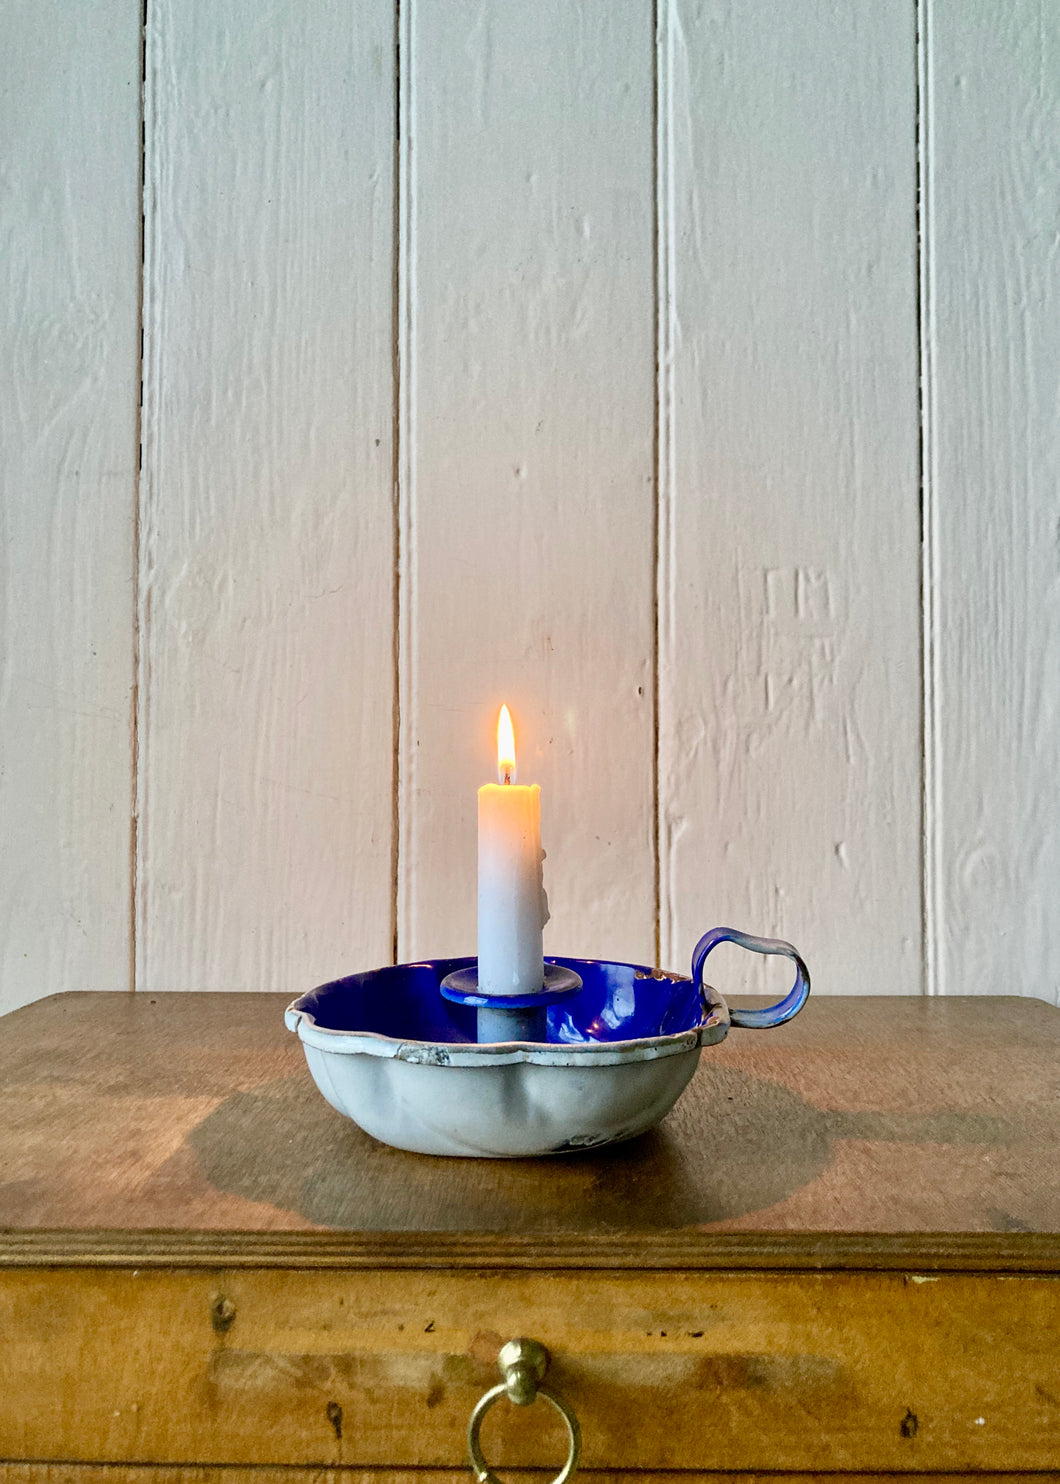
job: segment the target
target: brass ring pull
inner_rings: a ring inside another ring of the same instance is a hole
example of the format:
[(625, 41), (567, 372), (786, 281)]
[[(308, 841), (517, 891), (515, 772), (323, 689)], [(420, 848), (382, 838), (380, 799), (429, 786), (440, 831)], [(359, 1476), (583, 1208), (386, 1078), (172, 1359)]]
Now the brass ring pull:
[(504, 1379), (480, 1398), (471, 1415), (468, 1431), (468, 1448), (472, 1469), (479, 1484), (502, 1484), (487, 1464), (481, 1449), (480, 1432), (483, 1418), (491, 1406), (506, 1395), (515, 1405), (528, 1406), (539, 1396), (548, 1401), (561, 1415), (566, 1425), (569, 1440), (567, 1460), (551, 1484), (564, 1484), (573, 1477), (579, 1460), (581, 1443), (580, 1428), (575, 1414), (563, 1401), (540, 1385), (548, 1367), (550, 1357), (546, 1347), (531, 1339), (516, 1339), (505, 1345), (499, 1353), (498, 1364)]

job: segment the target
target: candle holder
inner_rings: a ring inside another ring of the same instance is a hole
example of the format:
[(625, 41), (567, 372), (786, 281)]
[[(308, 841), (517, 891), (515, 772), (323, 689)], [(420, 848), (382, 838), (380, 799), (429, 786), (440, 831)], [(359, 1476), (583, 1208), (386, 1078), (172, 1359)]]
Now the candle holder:
[[(444, 959), (385, 967), (332, 981), (296, 999), (285, 1011), (285, 1024), (299, 1035), (316, 1086), (332, 1106), (382, 1143), (425, 1154), (511, 1158), (569, 1153), (631, 1138), (656, 1124), (671, 1110), (695, 1071), (702, 1049), (723, 1041), (730, 1027), (762, 1029), (780, 1025), (798, 1013), (810, 992), (809, 972), (797, 950), (787, 943), (717, 927), (698, 940), (688, 976), (618, 961), (547, 957), (541, 992), (517, 997), (480, 995), (475, 958)], [(779, 1003), (760, 1009), (729, 1009), (720, 994), (702, 980), (707, 956), (721, 941), (794, 961), (795, 985)]]

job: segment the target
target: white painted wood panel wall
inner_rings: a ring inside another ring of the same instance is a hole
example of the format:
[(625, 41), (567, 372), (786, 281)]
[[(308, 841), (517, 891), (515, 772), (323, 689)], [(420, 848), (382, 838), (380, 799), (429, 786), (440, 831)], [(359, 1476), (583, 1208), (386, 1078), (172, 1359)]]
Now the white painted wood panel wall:
[[(290, 990), (396, 957), (474, 950), (475, 786), (490, 775), (491, 727), (501, 698), (519, 722), (522, 776), (542, 782), (551, 950), (684, 964), (698, 932), (720, 920), (793, 938), (809, 957), (819, 992), (1018, 992), (1060, 1001), (1060, 600), (1057, 223), (1060, 218), (1060, 10), (1048, 0), (612, 0), (257, 3), (209, 0), (94, 0), (78, 8), (18, 4), (0, 11), (9, 86), (0, 92), (2, 623), (0, 638), (0, 1009), (69, 988)], [(729, 959), (721, 974), (768, 985)]]

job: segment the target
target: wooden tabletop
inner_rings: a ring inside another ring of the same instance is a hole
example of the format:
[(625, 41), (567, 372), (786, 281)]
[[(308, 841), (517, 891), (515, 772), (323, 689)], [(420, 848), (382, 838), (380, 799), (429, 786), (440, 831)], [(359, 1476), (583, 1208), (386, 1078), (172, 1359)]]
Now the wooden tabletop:
[(0, 1261), (362, 1263), (493, 1265), (548, 1260), (567, 1266), (902, 1264), (1060, 1269), (1060, 1012), (1028, 998), (816, 998), (790, 1025), (771, 1031), (734, 1030), (722, 1046), (706, 1049), (688, 1091), (661, 1127), (623, 1146), (563, 1158), (511, 1161), (443, 1159), (400, 1152), (378, 1144), (326, 1105), (309, 1077), (299, 1041), (282, 1026), (283, 995), (70, 993), (41, 1001), (0, 1019)]

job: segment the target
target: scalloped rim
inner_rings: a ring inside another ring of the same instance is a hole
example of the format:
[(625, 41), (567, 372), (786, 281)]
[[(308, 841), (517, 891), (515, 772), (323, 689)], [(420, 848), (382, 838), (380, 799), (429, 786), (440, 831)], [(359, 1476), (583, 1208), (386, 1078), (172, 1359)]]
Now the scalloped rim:
[(687, 1052), (723, 1041), (730, 1026), (729, 1009), (717, 991), (712, 990), (711, 1011), (699, 1027), (670, 1035), (631, 1040), (572, 1045), (526, 1042), (487, 1043), (482, 1045), (400, 1039), (369, 1031), (326, 1029), (317, 1025), (313, 1016), (295, 1000), (284, 1011), (285, 1024), (306, 1045), (322, 1052), (346, 1055), (361, 1054), (426, 1066), (485, 1067), (525, 1063), (548, 1066), (611, 1066), (658, 1059)]

